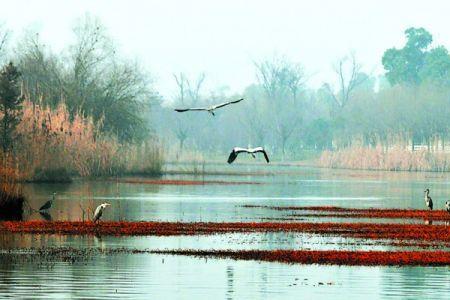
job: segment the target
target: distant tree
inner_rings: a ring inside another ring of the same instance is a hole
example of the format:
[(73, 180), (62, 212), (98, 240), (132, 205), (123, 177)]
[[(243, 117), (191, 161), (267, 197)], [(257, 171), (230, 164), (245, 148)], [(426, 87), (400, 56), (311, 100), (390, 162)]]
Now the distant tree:
[(284, 160), (286, 153), (286, 148), (287, 144), (302, 123), (302, 111), (300, 103), (299, 94), (302, 90), (306, 81), (306, 77), (304, 73), (303, 68), (300, 64), (291, 62), (284, 58), (274, 57), (273, 59), (264, 61), (260, 63), (256, 63), (257, 73), (257, 77), (260, 84), (265, 92), (269, 112), (268, 119), (271, 119), (272, 127), (277, 134), (281, 148), (281, 153)]
[(347, 105), (353, 92), (369, 78), (368, 76), (361, 71), (362, 67), (358, 62), (354, 53), (351, 54), (340, 59), (336, 65), (333, 67), (338, 79), (338, 83), (337, 94), (329, 83), (325, 84), (324, 86), (329, 92), (336, 104), (337, 104), (338, 108), (342, 108)]
[[(173, 74), (178, 90), (174, 100), (174, 104), (182, 107), (195, 106), (202, 100), (200, 95), (205, 78), (205, 74), (200, 74), (195, 82), (190, 81), (184, 73), (177, 74)], [(174, 115), (175, 119), (175, 126), (173, 127), (174, 133), (179, 143), (179, 152), (182, 153), (185, 143), (185, 142), (189, 137), (194, 128), (192, 121), (192, 116), (188, 113), (182, 113)]]
[(8, 30), (1, 25), (0, 26), (0, 63), (3, 63), (3, 60), (5, 56), (7, 46), (9, 39), (10, 34), (9, 30)]
[(23, 100), (20, 90), (19, 82), (20, 74), (16, 67), (15, 67), (12, 62), (4, 66), (0, 72), (0, 102), (1, 122), (0, 132), (1, 138), (1, 145), (4, 154), (10, 151), (14, 143), (15, 131), (17, 125), (21, 119), (21, 104)]
[(151, 80), (137, 62), (120, 59), (116, 52), (114, 44), (108, 35), (106, 29), (98, 19), (88, 15), (78, 21), (74, 29), (75, 41), (66, 51), (58, 55), (52, 54), (39, 39), (39, 35), (31, 32), (27, 34), (20, 44), (18, 52), (18, 61), (24, 84), (27, 93), (34, 102), (38, 101), (45, 105), (55, 106), (60, 102), (64, 100), (71, 114), (80, 113), (91, 116), (102, 130), (118, 137), (121, 142), (138, 142), (145, 138), (149, 132), (148, 123), (145, 118), (151, 104), (157, 100), (158, 96), (151, 88)]
[(428, 81), (442, 86), (450, 86), (450, 56), (447, 49), (443, 46), (439, 46), (432, 49), (427, 53), (424, 61), (424, 65), (419, 73), (420, 78), (424, 81)]
[(330, 125), (330, 122), (320, 118), (311, 122), (305, 130), (304, 134), (303, 139), (306, 145), (310, 148), (317, 150), (331, 149), (332, 133)]
[(407, 41), (404, 47), (400, 49), (392, 48), (386, 50), (382, 58), (382, 62), (386, 72), (386, 76), (391, 84), (396, 84), (403, 83), (417, 86), (424, 81), (432, 81), (441, 83), (449, 80), (450, 66), (450, 57), (445, 47), (441, 46), (428, 50), (432, 42), (432, 35), (423, 28), (410, 28), (405, 31)]

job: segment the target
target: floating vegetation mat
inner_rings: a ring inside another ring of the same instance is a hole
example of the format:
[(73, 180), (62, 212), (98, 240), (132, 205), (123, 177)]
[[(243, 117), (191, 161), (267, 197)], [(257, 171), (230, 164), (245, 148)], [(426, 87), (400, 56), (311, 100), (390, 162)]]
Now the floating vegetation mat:
[(433, 211), (425, 210), (403, 209), (393, 209), (371, 208), (364, 209), (335, 207), (336, 206), (309, 206), (305, 207), (291, 206), (268, 206), (244, 205), (245, 208), (254, 208), (297, 212), (302, 211), (307, 213), (294, 213), (287, 216), (290, 217), (329, 218), (329, 217), (338, 218), (371, 218), (394, 219), (421, 219), (429, 221), (446, 221), (450, 222), (450, 213), (443, 210), (437, 210)]
[(200, 257), (223, 258), (287, 263), (304, 264), (338, 265), (357, 266), (450, 266), (450, 252), (444, 251), (357, 251), (325, 250), (321, 251), (301, 250), (143, 250), (124, 248), (114, 248), (110, 249), (98, 248), (87, 248), (81, 249), (69, 247), (51, 247), (49, 248), (32, 248), (2, 251), (0, 260), (5, 259), (11, 262), (39, 261), (41, 263), (53, 263), (59, 261), (72, 263), (90, 261), (94, 256), (101, 255), (134, 254), (150, 254), (179, 255)]
[(384, 239), (407, 241), (421, 241), (450, 243), (450, 226), (442, 225), (407, 224), (348, 223), (288, 223), (266, 222), (240, 222), (206, 223), (199, 222), (193, 223), (169, 222), (119, 222), (111, 221), (95, 224), (91, 222), (41, 221), (29, 221), (23, 222), (13, 221), (0, 222), (0, 232), (46, 234), (83, 235), (142, 235), (163, 236), (186, 235), (196, 235), (232, 233), (279, 232), (301, 232), (305, 233), (377, 240)]
[(194, 256), (201, 257), (212, 257), (237, 259), (288, 263), (309, 264), (336, 265), (361, 266), (444, 266), (450, 265), (450, 252), (444, 251), (351, 251), (331, 250), (321, 251), (299, 250), (244, 250), (240, 251), (228, 250), (170, 250), (166, 251), (153, 251), (153, 253)]

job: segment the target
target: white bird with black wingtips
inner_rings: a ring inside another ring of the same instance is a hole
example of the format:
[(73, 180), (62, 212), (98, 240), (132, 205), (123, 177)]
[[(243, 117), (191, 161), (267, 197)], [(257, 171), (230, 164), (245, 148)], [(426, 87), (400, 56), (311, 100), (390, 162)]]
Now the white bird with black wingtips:
[(242, 98), (240, 99), (223, 103), (215, 105), (209, 107), (197, 108), (192, 108), (174, 109), (174, 110), (178, 112), (195, 111), (206, 111), (210, 113), (214, 116), (216, 116), (215, 115), (214, 111), (217, 109), (228, 105), (237, 103), (245, 99)]
[(450, 201), (446, 201), (445, 205), (445, 209), (449, 214), (450, 212)]
[(251, 154), (253, 158), (257, 157), (254, 155), (257, 153), (263, 153), (265, 159), (268, 164), (269, 162), (269, 158), (266, 152), (263, 147), (250, 148), (246, 148), (234, 147), (231, 152), (228, 159), (228, 163), (231, 164), (237, 158), (238, 154), (243, 153), (247, 153)]

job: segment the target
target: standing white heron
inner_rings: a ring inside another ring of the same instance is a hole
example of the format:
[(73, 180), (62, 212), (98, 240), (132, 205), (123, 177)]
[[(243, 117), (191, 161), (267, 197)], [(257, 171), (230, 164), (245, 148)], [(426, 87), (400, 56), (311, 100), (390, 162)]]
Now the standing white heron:
[(425, 198), (424, 196), (425, 203), (429, 210), (433, 210), (433, 202), (430, 196), (429, 197), (430, 190), (427, 188), (424, 192), (425, 194)]
[(445, 209), (449, 214), (450, 212), (450, 201), (446, 201), (445, 205)]
[(237, 103), (245, 99), (242, 98), (240, 99), (223, 103), (207, 107), (196, 108), (192, 108), (174, 109), (174, 110), (178, 112), (195, 111), (206, 111), (210, 113), (214, 116), (216, 116), (215, 115), (214, 111), (217, 109), (228, 105)]
[(56, 197), (56, 193), (55, 191), (52, 195), (52, 198), (49, 200), (43, 205), (39, 208), (39, 212), (48, 212), (48, 211), (52, 206), (53, 200), (54, 202)]
[(269, 162), (269, 158), (266, 152), (263, 147), (250, 148), (246, 148), (234, 147), (231, 152), (228, 159), (228, 163), (230, 164), (237, 158), (238, 154), (243, 153), (247, 153), (251, 154), (254, 159), (256, 157), (255, 154), (256, 153), (263, 153), (265, 159), (268, 164)]
[(106, 207), (112, 205), (108, 203), (101, 203), (96, 209), (94, 213), (93, 223), (94, 221), (94, 223), (98, 221), (99, 221), (102, 216), (103, 212)]

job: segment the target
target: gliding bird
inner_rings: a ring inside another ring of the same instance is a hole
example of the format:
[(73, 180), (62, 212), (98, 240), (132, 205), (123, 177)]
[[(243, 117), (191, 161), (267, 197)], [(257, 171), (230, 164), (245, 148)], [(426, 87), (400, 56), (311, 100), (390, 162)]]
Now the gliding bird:
[(99, 221), (102, 216), (103, 212), (106, 207), (112, 205), (108, 203), (103, 203), (98, 206), (95, 211), (94, 214), (93, 222), (95, 223), (95, 222)]
[(249, 148), (245, 149), (247, 148), (234, 147), (231, 152), (228, 159), (228, 163), (231, 164), (237, 157), (239, 153), (243, 153), (243, 152), (251, 154), (253, 157), (253, 158), (257, 157), (255, 155), (255, 153), (263, 153), (265, 159), (268, 164), (269, 162), (269, 158), (266, 152), (263, 147)]
[(177, 109), (173, 109), (178, 112), (195, 111), (206, 111), (210, 113), (214, 116), (215, 116), (214, 111), (215, 110), (217, 109), (228, 105), (237, 103), (245, 99), (242, 98), (240, 99), (223, 103), (215, 105), (209, 107), (199, 108), (193, 108)]

